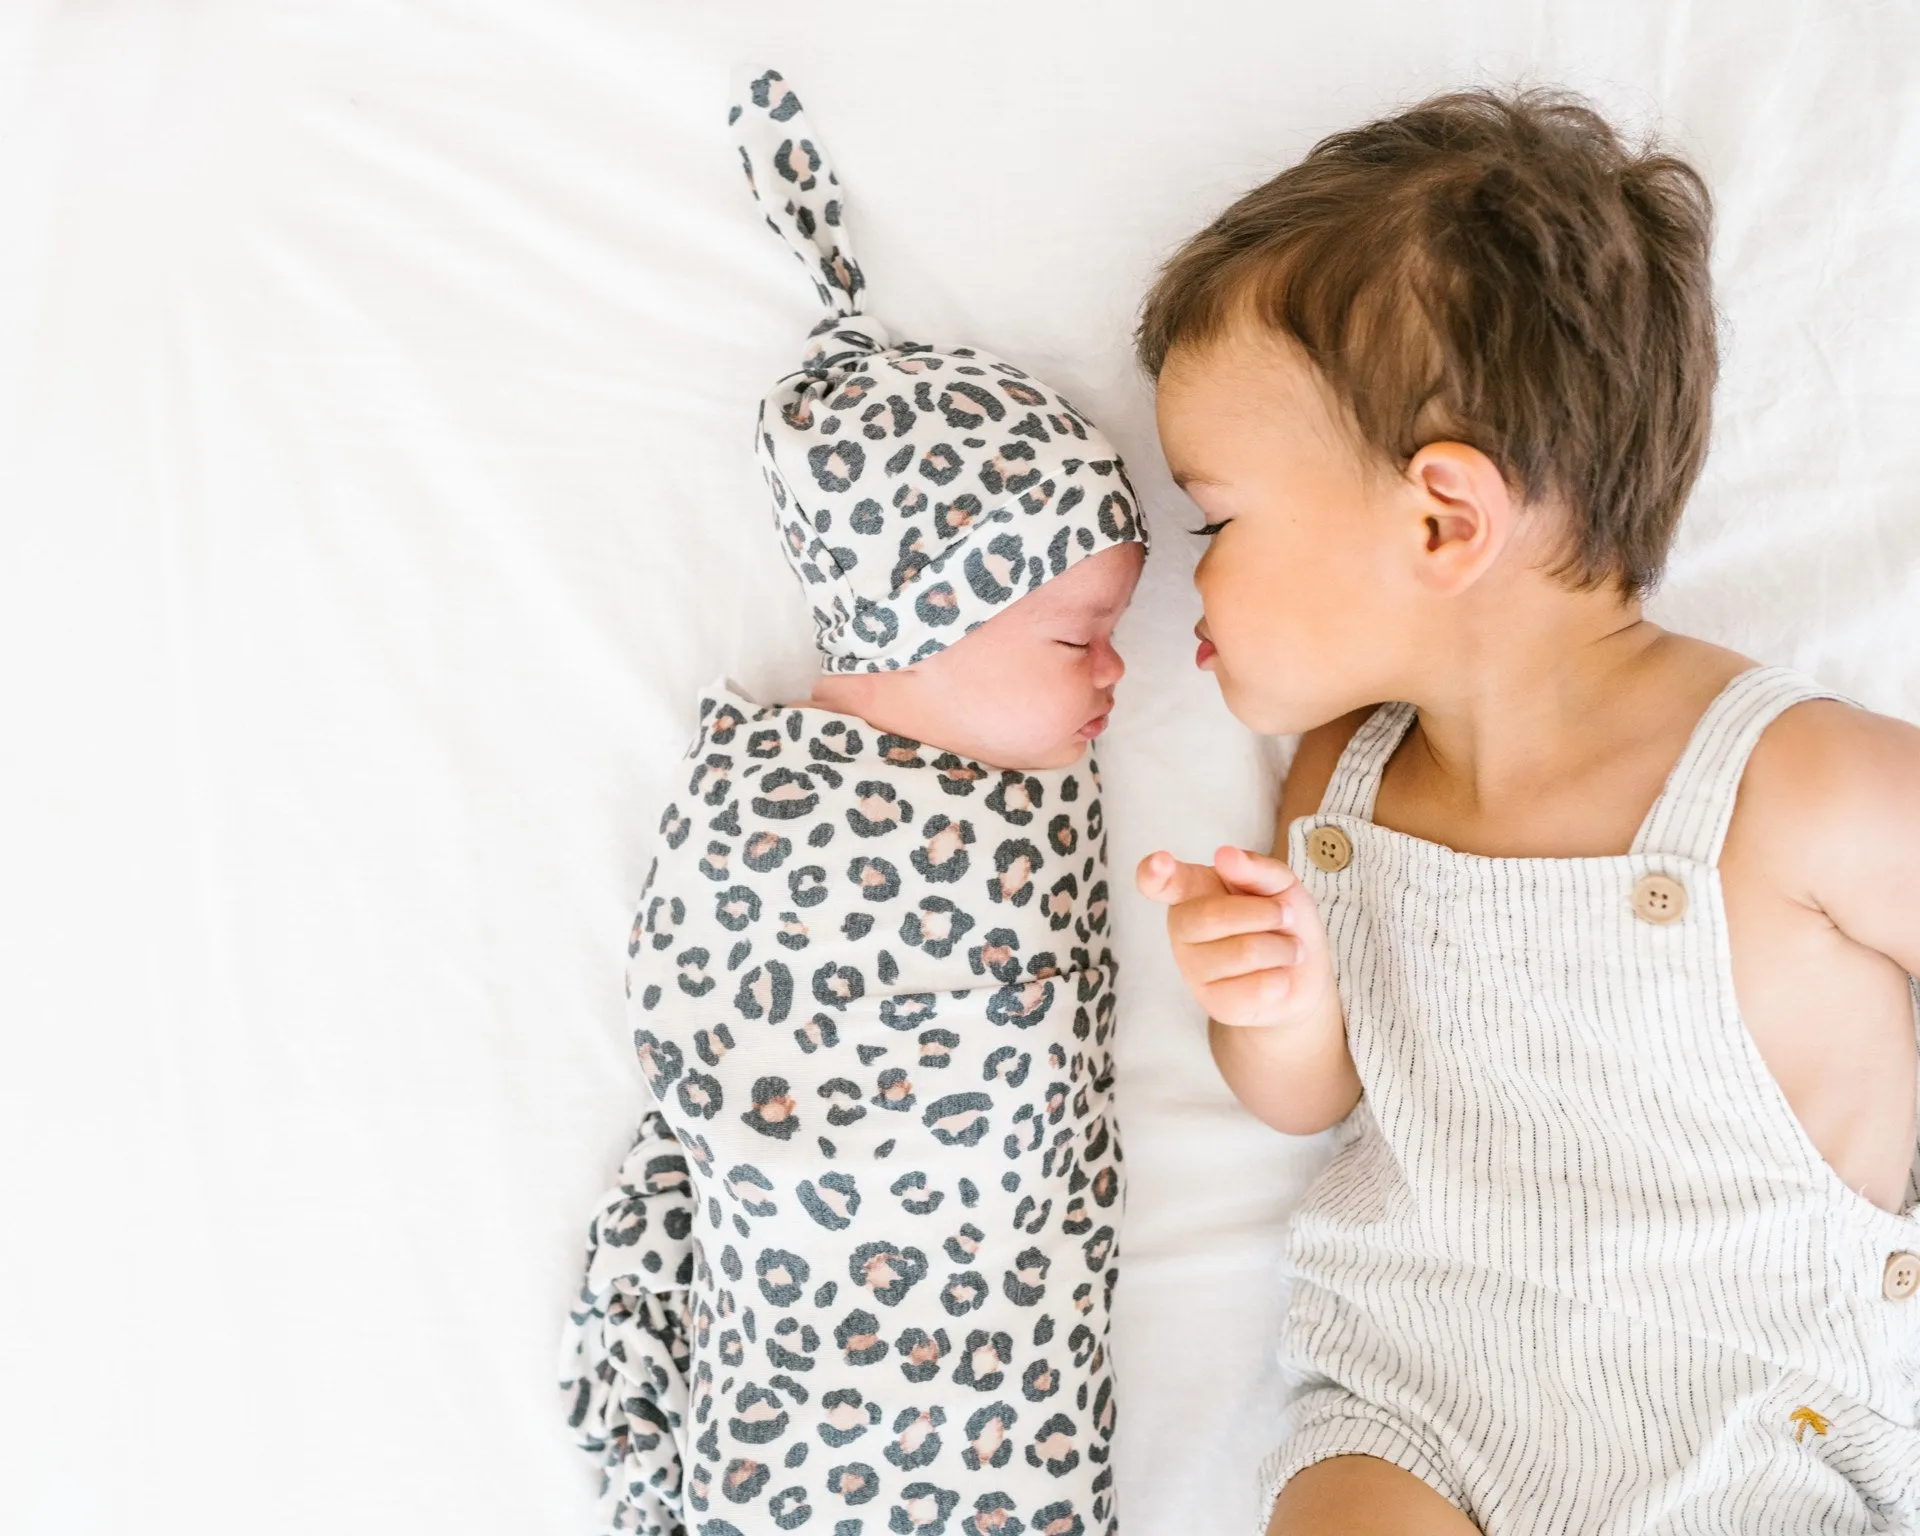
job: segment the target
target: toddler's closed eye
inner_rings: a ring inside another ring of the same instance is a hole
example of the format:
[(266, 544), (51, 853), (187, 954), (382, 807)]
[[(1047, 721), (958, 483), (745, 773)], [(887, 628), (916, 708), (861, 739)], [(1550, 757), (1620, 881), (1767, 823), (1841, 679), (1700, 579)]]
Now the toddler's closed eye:
[(1198, 536), (1211, 537), (1218, 534), (1231, 520), (1223, 520), (1207, 523), (1200, 527), (1188, 531)]

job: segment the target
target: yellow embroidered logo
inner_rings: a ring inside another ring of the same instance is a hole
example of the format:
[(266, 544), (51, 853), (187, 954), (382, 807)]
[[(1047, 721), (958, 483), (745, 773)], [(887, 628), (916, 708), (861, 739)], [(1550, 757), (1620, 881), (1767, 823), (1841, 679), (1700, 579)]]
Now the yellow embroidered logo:
[(1812, 1408), (1803, 1405), (1795, 1410), (1788, 1418), (1796, 1425), (1794, 1438), (1797, 1443), (1801, 1442), (1807, 1429), (1811, 1428), (1818, 1436), (1827, 1436), (1830, 1422)]

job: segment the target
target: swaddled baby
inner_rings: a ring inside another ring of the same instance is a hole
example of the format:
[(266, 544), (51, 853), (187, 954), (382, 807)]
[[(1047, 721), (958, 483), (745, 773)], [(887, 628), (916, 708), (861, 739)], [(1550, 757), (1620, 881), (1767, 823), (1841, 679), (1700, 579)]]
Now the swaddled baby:
[(1110, 1106), (1113, 963), (1107, 946), (1107, 874), (1098, 777), (1086, 747), (1103, 727), (1123, 668), (1110, 636), (1138, 578), (1147, 536), (1114, 449), (1066, 400), (1021, 370), (976, 349), (897, 343), (856, 305), (864, 283), (847, 247), (838, 183), (786, 84), (769, 71), (732, 115), (751, 185), (829, 307), (802, 367), (763, 401), (756, 439), (784, 548), (812, 603), (824, 671), (806, 704), (759, 706), (720, 686), (708, 692), (632, 932), (628, 984), (636, 1047), (656, 1101), (591, 1231), (587, 1277), (564, 1344), (570, 1420), (607, 1470), (601, 1529), (734, 1536), (771, 1532), (1103, 1536), (1116, 1529), (1109, 1457), (1115, 1414), (1106, 1343), (1122, 1182)]

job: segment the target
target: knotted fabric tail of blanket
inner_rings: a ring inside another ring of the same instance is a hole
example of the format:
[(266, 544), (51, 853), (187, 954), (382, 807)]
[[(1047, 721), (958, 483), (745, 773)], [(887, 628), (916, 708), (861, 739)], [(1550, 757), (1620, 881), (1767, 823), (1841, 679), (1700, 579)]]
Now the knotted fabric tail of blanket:
[(692, 1208), (687, 1165), (679, 1144), (657, 1111), (647, 1115), (590, 1229), (584, 1283), (564, 1329), (560, 1376), (570, 1424), (585, 1451), (602, 1458), (603, 1476), (596, 1530), (647, 1536), (682, 1536), (680, 1439), (684, 1433), (688, 1394)]

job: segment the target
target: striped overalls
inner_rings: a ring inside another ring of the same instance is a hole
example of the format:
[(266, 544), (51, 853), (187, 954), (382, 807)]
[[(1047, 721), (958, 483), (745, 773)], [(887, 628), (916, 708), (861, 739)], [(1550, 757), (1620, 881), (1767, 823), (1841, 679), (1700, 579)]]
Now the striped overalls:
[(1327, 922), (1362, 1098), (1294, 1225), (1284, 1354), (1297, 1381), (1285, 1438), (1264, 1469), (1269, 1498), (1304, 1465), (1345, 1452), (1379, 1456), (1420, 1476), (1490, 1533), (1841, 1533), (1920, 1530), (1920, 1209), (1892, 1215), (1846, 1187), (1809, 1140), (1756, 1049), (1736, 1006), (1717, 862), (1747, 758), (1766, 726), (1791, 704), (1828, 695), (1781, 668), (1739, 675), (1708, 709), (1627, 855), (1564, 859), (1469, 856), (1374, 825), (1370, 817), (1382, 771), (1415, 717), (1405, 704), (1379, 708), (1348, 744), (1319, 812), (1292, 824), (1288, 849)]

